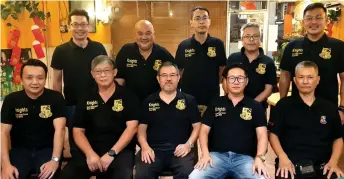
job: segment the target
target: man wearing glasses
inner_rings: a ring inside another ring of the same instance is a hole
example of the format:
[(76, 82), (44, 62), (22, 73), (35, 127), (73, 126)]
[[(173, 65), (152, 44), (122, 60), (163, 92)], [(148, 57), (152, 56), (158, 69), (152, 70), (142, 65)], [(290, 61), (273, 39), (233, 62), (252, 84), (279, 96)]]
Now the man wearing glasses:
[[(258, 24), (249, 23), (242, 26), (242, 40), (243, 46), (240, 52), (234, 53), (230, 55), (227, 61), (227, 65), (238, 63), (243, 64), (248, 71), (249, 82), (244, 91), (245, 95), (254, 99), (262, 104), (267, 109), (267, 104), (266, 99), (272, 94), (273, 86), (277, 84), (276, 73), (276, 68), (272, 59), (264, 54), (263, 48), (260, 48), (260, 29)], [(226, 80), (223, 81), (225, 87)]]
[[(288, 44), (285, 50), (280, 64), (281, 72), (279, 83), (280, 94), (281, 98), (287, 96), (290, 83), (295, 74), (295, 67), (299, 62), (307, 60), (311, 61), (317, 64), (319, 68), (320, 82), (315, 91), (315, 96), (321, 97), (330, 101), (336, 105), (338, 105), (338, 84), (337, 75), (339, 75), (341, 81), (340, 92), (340, 107), (338, 108), (341, 118), (342, 124), (344, 121), (344, 50), (344, 44), (342, 41), (329, 37), (324, 33), (328, 20), (326, 13), (326, 9), (322, 3), (314, 3), (307, 6), (304, 11), (303, 27), (307, 33), (305, 37), (294, 40)], [(299, 95), (298, 90), (293, 81), (292, 84), (292, 95)]]
[(247, 73), (243, 66), (235, 64), (224, 69), (223, 76), (227, 81), (227, 87), (228, 91), (227, 95), (214, 98), (206, 110), (201, 123), (200, 140), (202, 156), (196, 165), (194, 171), (189, 175), (190, 179), (211, 179), (215, 178), (222, 179), (228, 176), (238, 179), (252, 179), (269, 177), (264, 163), (266, 150), (267, 152), (268, 142), (265, 111), (261, 104), (254, 100), (244, 95), (244, 90), (248, 83)]
[(158, 71), (157, 79), (161, 87), (161, 91), (154, 93), (147, 97), (143, 103), (142, 115), (138, 130), (138, 140), (142, 149), (138, 156), (138, 160), (136, 164), (136, 179), (154, 179), (159, 177), (159, 173), (166, 169), (173, 170), (173, 179), (187, 179), (193, 169), (194, 161), (194, 155), (191, 151), (198, 137), (200, 126), (200, 117), (195, 99), (191, 96), (176, 89), (180, 78), (178, 67), (170, 62), (164, 62)]
[(191, 12), (191, 17), (190, 24), (194, 31), (194, 36), (183, 41), (179, 45), (176, 54), (176, 61), (178, 66), (181, 70), (181, 90), (186, 93), (193, 95), (196, 99), (201, 111), (204, 111), (206, 106), (209, 104), (211, 99), (216, 96), (219, 96), (220, 92), (219, 84), (221, 73), (226, 62), (226, 56), (223, 41), (217, 38), (210, 36), (208, 32), (211, 23), (209, 11), (205, 8), (201, 7), (196, 7)]
[[(104, 47), (101, 43), (92, 40), (88, 38), (89, 26), (89, 18), (88, 13), (84, 10), (74, 10), (69, 15), (68, 21), (70, 25), (70, 29), (72, 33), (72, 38), (67, 42), (56, 47), (52, 57), (51, 67), (53, 68), (53, 89), (62, 93), (63, 92), (65, 97), (67, 108), (67, 125), (69, 129), (70, 135), (71, 152), (73, 152), (75, 147), (74, 142), (71, 136), (71, 127), (73, 115), (78, 98), (85, 90), (95, 87), (95, 83), (90, 73), (91, 67), (91, 62), (97, 55), (108, 55)], [(64, 88), (62, 92), (62, 78)]]
[(100, 55), (93, 60), (91, 65), (92, 69), (91, 73), (97, 84), (98, 88), (91, 90), (81, 99), (76, 108), (75, 117), (73, 123), (73, 133), (75, 142), (79, 149), (64, 169), (60, 177), (62, 179), (88, 179), (95, 174), (97, 179), (132, 179), (133, 173), (135, 147), (136, 143), (133, 139), (137, 131), (139, 102), (136, 96), (114, 82), (114, 78), (117, 74), (117, 70), (114, 63), (111, 58), (104, 55)]

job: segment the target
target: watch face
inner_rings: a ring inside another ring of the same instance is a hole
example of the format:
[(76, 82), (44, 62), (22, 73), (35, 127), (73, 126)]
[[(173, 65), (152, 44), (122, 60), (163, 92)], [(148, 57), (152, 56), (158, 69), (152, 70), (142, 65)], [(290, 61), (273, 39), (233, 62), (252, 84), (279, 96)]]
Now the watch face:
[(108, 152), (109, 156), (114, 156), (115, 155), (115, 151), (113, 150), (111, 150)]

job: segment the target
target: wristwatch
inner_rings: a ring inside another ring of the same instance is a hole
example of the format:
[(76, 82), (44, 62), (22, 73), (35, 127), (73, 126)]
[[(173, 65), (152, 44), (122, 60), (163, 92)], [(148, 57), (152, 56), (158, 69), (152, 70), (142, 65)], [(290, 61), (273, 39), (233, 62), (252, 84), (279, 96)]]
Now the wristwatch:
[(115, 157), (117, 155), (115, 151), (111, 149), (111, 150), (108, 151), (108, 155), (112, 157)]
[(53, 161), (58, 163), (60, 159), (59, 158), (59, 157), (54, 156), (50, 159)]
[(192, 147), (193, 149), (194, 145), (191, 141), (188, 141), (188, 143), (191, 149)]
[(265, 160), (265, 155), (257, 155), (256, 158), (258, 158), (262, 160), (262, 162), (265, 162), (266, 158)]
[(340, 111), (343, 113), (344, 113), (344, 106), (339, 106), (338, 109)]

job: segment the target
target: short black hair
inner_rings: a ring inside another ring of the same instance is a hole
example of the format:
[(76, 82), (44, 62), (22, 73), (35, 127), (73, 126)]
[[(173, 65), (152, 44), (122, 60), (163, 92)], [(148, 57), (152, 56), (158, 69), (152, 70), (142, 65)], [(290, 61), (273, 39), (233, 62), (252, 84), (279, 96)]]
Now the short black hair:
[(322, 10), (326, 13), (325, 14), (327, 13), (327, 9), (325, 7), (323, 3), (314, 3), (310, 4), (304, 9), (303, 16), (305, 16), (306, 12), (312, 10), (319, 8), (324, 9)]
[(193, 19), (194, 12), (197, 10), (203, 10), (207, 12), (209, 17), (210, 17), (210, 14), (208, 9), (200, 6), (196, 6), (195, 8), (191, 10), (191, 19)]
[(224, 68), (222, 75), (223, 78), (227, 78), (227, 77), (229, 70), (236, 68), (242, 69), (244, 72), (246, 77), (248, 77), (248, 72), (246, 67), (241, 63), (234, 63), (236, 64), (232, 64)]
[(68, 24), (72, 23), (71, 22), (71, 17), (74, 16), (82, 16), (86, 17), (88, 23), (89, 21), (89, 16), (87, 11), (82, 9), (75, 9), (69, 14), (68, 19)]
[(47, 78), (48, 69), (45, 63), (40, 60), (36, 59), (31, 59), (27, 60), (27, 62), (23, 64), (21, 68), (20, 75), (22, 78), (23, 74), (23, 70), (26, 66), (30, 66), (41, 67), (44, 69), (45, 73), (45, 78)]

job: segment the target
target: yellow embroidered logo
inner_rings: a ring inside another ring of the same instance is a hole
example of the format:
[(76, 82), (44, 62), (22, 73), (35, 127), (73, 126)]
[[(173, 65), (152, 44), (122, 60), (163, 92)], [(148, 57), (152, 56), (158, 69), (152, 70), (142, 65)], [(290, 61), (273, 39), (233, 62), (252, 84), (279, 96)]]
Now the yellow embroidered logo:
[(195, 53), (195, 49), (185, 49), (185, 57), (190, 57), (194, 55)]
[(176, 108), (180, 110), (184, 110), (186, 106), (185, 105), (185, 100), (183, 99), (181, 99), (177, 101)]
[(93, 110), (98, 107), (98, 101), (94, 100), (95, 101), (87, 101), (86, 104), (86, 110)]
[(321, 58), (326, 59), (330, 59), (331, 57), (331, 48), (323, 48), (321, 53), (319, 55)]
[(216, 57), (216, 47), (208, 47), (208, 50), (207, 55), (210, 57)]
[(260, 63), (256, 69), (256, 72), (259, 74), (265, 74), (266, 70), (266, 64), (264, 64)]
[(224, 107), (215, 107), (215, 117), (221, 117), (221, 116), (226, 114), (226, 108)]
[(28, 115), (28, 108), (22, 107), (24, 108), (15, 108), (15, 117), (18, 118), (22, 118), (27, 115)]
[(117, 99), (119, 100), (114, 100), (114, 106), (112, 108), (113, 111), (119, 112), (123, 110), (124, 109), (122, 99)]
[(160, 109), (160, 107), (159, 103), (149, 103), (149, 111), (158, 111), (156, 110)]
[(41, 111), (39, 115), (41, 118), (48, 118), (52, 116), (51, 108), (50, 105), (42, 105), (41, 107)]
[(138, 66), (137, 65), (137, 60), (135, 59), (129, 59), (128, 57), (126, 67), (131, 68)]
[(155, 60), (153, 68), (154, 70), (158, 71), (158, 70), (160, 67), (162, 63), (162, 61), (160, 60)]
[(303, 54), (303, 49), (292, 49), (292, 57), (295, 57)]
[(242, 112), (240, 115), (241, 118), (245, 120), (251, 120), (252, 118), (252, 114), (251, 116), (252, 109), (250, 108), (243, 107)]

